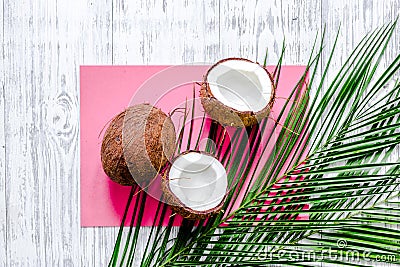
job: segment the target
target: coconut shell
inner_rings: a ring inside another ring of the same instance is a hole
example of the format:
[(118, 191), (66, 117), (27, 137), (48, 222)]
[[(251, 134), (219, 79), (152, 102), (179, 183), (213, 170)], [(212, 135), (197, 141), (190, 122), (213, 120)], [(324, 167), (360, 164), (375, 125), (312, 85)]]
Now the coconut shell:
[(228, 60), (242, 60), (255, 63), (247, 59), (241, 58), (225, 58), (227, 59), (220, 60), (209, 69), (204, 77), (204, 80), (201, 87), (200, 92), (201, 102), (207, 114), (214, 120), (224, 125), (238, 127), (238, 128), (251, 126), (257, 124), (261, 120), (268, 117), (274, 103), (275, 99), (275, 93), (276, 91), (272, 76), (263, 66), (263, 68), (268, 75), (271, 81), (272, 88), (271, 97), (266, 107), (261, 110), (257, 112), (249, 111), (239, 111), (231, 107), (227, 106), (221, 102), (212, 94), (207, 78), (210, 71), (216, 66)]
[(123, 155), (122, 134), (123, 123), (126, 111), (123, 111), (115, 117), (113, 119), (110, 123), (104, 135), (101, 148), (101, 159), (104, 172), (108, 175), (110, 179), (122, 185), (131, 185), (135, 184), (135, 182), (129, 171)]
[(186, 151), (174, 158), (171, 162), (167, 164), (167, 167), (163, 170), (161, 182), (161, 187), (164, 194), (165, 202), (171, 207), (172, 211), (180, 215), (184, 218), (190, 220), (197, 220), (206, 219), (221, 212), (223, 206), (226, 198), (226, 194), (219, 204), (215, 207), (211, 209), (203, 211), (197, 211), (185, 206), (172, 192), (169, 185), (169, 177), (168, 175), (171, 168), (175, 159), (182, 155), (187, 153), (192, 152), (202, 153), (207, 155), (212, 156), (211, 154), (204, 152), (189, 150), (191, 151)]
[(176, 136), (175, 135), (175, 129), (171, 119), (163, 112), (159, 109), (147, 104), (141, 104), (130, 107), (116, 116), (111, 122), (104, 136), (101, 151), (101, 158), (104, 171), (112, 180), (122, 185), (132, 185), (136, 183), (142, 186), (147, 185), (167, 163), (174, 153)]

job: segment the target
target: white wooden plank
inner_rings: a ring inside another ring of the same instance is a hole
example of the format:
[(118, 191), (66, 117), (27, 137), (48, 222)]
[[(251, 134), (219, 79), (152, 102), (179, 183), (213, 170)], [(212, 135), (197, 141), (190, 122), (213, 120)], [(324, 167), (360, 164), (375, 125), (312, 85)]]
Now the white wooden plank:
[(319, 1), (240, 1), (233, 1), (223, 0), (221, 4), (220, 14), (221, 18), (221, 24), (220, 28), (221, 36), (221, 53), (222, 57), (243, 57), (263, 62), (267, 48), (268, 50), (268, 64), (276, 64), (280, 55), (284, 38), (285, 38), (287, 46), (286, 54), (284, 64), (305, 64), (307, 61), (315, 35), (320, 29), (320, 14), (321, 6)]
[[(0, 266), (7, 266), (6, 259), (7, 261), (6, 253), (7, 249), (6, 236), (7, 229), (6, 218), (7, 214), (6, 205), (6, 181), (5, 164), (6, 156), (4, 122), (4, 107), (5, 94), (4, 96), (5, 84), (4, 82), (5, 78), (5, 73), (4, 64), (0, 64), (1, 81), (0, 96)], [(3, 0), (0, 3), (0, 29), (3, 29), (4, 23)], [(4, 45), (1, 45), (1, 56), (3, 62), (4, 60)], [(4, 38), (3, 31), (0, 32), (0, 37), (2, 44), (4, 44)]]
[[(62, 253), (52, 235), (61, 236), (61, 219), (55, 211), (59, 202), (57, 186), (61, 183), (57, 161), (58, 146), (46, 139), (45, 126), (46, 121), (43, 115), (44, 94), (49, 94), (53, 91), (46, 85), (50, 82), (57, 91), (53, 74), (57, 67), (46, 61), (49, 57), (54, 60), (57, 55), (57, 44), (50, 41), (55, 38), (48, 30), (47, 23), (55, 25), (55, 18), (46, 16), (45, 11), (53, 12), (54, 5), (43, 6), (27, 1), (17, 4), (6, 0), (5, 22), (6, 42), (6, 65), (9, 71), (6, 81), (6, 109), (5, 113), (6, 139), (8, 148), (7, 152), (6, 171), (8, 175), (7, 186), (7, 237), (8, 263), (23, 265), (46, 265), (46, 254), (53, 263), (52, 257), (59, 257)], [(55, 205), (43, 205), (50, 202)]]
[[(365, 1), (348, 1), (342, 0), (333, 2), (328, 0), (323, 0), (322, 9), (322, 22), (326, 27), (327, 36), (326, 41), (327, 46), (324, 52), (324, 61), (328, 59), (328, 54), (332, 47), (336, 33), (341, 25), (336, 52), (332, 62), (331, 74), (335, 72), (344, 62), (349, 54), (366, 34), (383, 25), (396, 19), (400, 5), (400, 0), (378, 1), (371, 0)], [(388, 47), (386, 54), (382, 62), (382, 67), (386, 66), (394, 57), (399, 54), (400, 48), (400, 28), (398, 24), (393, 35), (392, 40)]]
[(173, 64), (214, 62), (219, 56), (219, 0), (195, 1), (143, 1), (114, 1), (114, 17), (113, 47), (114, 63), (119, 64)]
[[(34, 216), (35, 204), (35, 198), (31, 188), (36, 184), (31, 171), (33, 167), (30, 157), (29, 128), (34, 125), (32, 118), (32, 111), (28, 106), (28, 94), (32, 92), (31, 87), (32, 75), (27, 69), (32, 69), (31, 60), (26, 56), (32, 53), (29, 40), (22, 40), (23, 36), (21, 33), (27, 34), (32, 28), (33, 19), (30, 15), (28, 9), (17, 9), (9, 2), (5, 0), (4, 20), (5, 46), (5, 60), (4, 65), (9, 71), (4, 83), (6, 97), (5, 106), (5, 126), (8, 130), (5, 134), (8, 149), (5, 165), (5, 170), (7, 174), (6, 202), (7, 208), (7, 260), (8, 264), (26, 264), (30, 261), (38, 265), (38, 252), (36, 248), (37, 237), (35, 232), (36, 224)], [(24, 253), (20, 253), (23, 248)]]
[[(45, 2), (29, 1), (23, 3), (5, 2), (5, 65), (9, 72), (5, 82), (6, 100), (5, 125), (6, 129), (7, 153), (6, 169), (7, 175), (7, 250), (8, 264), (27, 266), (80, 266), (80, 256), (85, 257), (80, 249), (79, 198), (79, 152), (78, 148), (79, 136), (79, 65), (85, 61), (91, 64), (111, 64), (111, 2), (99, 3), (76, 1), (63, 2), (49, 1)], [(100, 237), (87, 244), (89, 248), (93, 246), (104, 252)], [(89, 258), (94, 259), (97, 255), (90, 251)], [(114, 238), (106, 240), (112, 244)], [(90, 266), (105, 265), (103, 263)]]
[(309, 1), (305, 0), (297, 1), (283, 0), (281, 6), (281, 10), (280, 18), (286, 45), (286, 55), (284, 64), (293, 65), (306, 65), (311, 53), (313, 43), (317, 35), (321, 33), (321, 1)]
[(36, 80), (32, 73), (35, 48), (31, 39), (33, 26), (33, 17), (31, 13), (32, 5), (28, 1), (17, 5), (4, 0), (4, 9), (5, 58), (4, 65), (8, 70), (5, 82), (5, 127), (7, 131), (5, 135), (7, 146), (7, 156), (5, 164), (5, 171), (7, 175), (6, 201), (7, 209), (7, 263), (11, 265), (15, 264), (26, 265), (30, 262), (36, 265), (40, 264), (39, 259), (38, 243), (37, 224), (35, 217), (35, 211), (37, 199), (33, 189), (38, 183), (38, 177), (33, 176), (34, 161), (31, 157), (33, 137), (38, 130), (31, 105), (35, 100), (32, 94), (34, 91), (32, 81)]
[[(58, 89), (49, 94), (47, 110), (49, 123), (48, 127), (53, 132), (47, 137), (53, 141), (53, 145), (60, 148), (56, 158), (64, 163), (55, 163), (62, 168), (58, 175), (60, 182), (55, 189), (55, 193), (48, 193), (53, 196), (58, 195), (54, 199), (59, 199), (53, 211), (54, 216), (53, 223), (60, 225), (61, 232), (59, 237), (53, 230), (52, 237), (54, 243), (53, 247), (58, 246), (61, 250), (58, 261), (52, 261), (53, 265), (57, 264), (71, 266), (80, 265), (79, 261), (82, 254), (80, 240), (79, 183), (79, 66), (84, 59), (90, 60), (92, 64), (99, 63), (92, 58), (100, 58), (100, 54), (106, 54), (107, 49), (103, 49), (107, 44), (106, 40), (107, 36), (104, 32), (108, 28), (101, 24), (103, 21), (92, 15), (102, 3), (95, 3), (88, 1), (58, 1), (56, 13), (52, 15), (57, 18), (57, 24), (49, 27), (55, 31), (56, 36), (52, 41), (57, 48), (57, 61), (53, 63), (57, 67), (57, 71), (52, 74), (57, 78), (48, 86), (54, 86)], [(107, 9), (103, 6), (98, 16), (103, 15)], [(89, 48), (90, 52), (85, 53)], [(98, 26), (101, 30), (96, 30)]]
[[(79, 44), (78, 48), (81, 54), (77, 63), (81, 65), (112, 65), (112, 52), (113, 46), (112, 42), (113, 34), (112, 30), (113, 26), (113, 20), (112, 22), (113, 13), (112, 9), (113, 5), (112, 0), (97, 1), (85, 0), (80, 6), (79, 25), (77, 25), (77, 31), (79, 31)], [(63, 7), (72, 13), (77, 11), (67, 3)], [(60, 18), (62, 18), (66, 28), (69, 27), (68, 18), (60, 14)], [(82, 1), (75, 1), (78, 3)]]

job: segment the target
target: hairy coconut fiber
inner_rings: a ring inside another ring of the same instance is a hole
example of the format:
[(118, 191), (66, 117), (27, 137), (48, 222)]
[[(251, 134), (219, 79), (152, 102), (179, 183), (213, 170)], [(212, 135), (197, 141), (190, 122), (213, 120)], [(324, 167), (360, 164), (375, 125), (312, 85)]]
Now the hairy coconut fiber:
[(116, 116), (111, 122), (105, 133), (102, 144), (101, 151), (101, 158), (104, 171), (112, 180), (122, 185), (132, 185), (136, 183), (143, 186), (150, 182), (165, 165), (172, 156), (174, 152), (176, 136), (175, 135), (175, 129), (171, 119), (163, 112), (159, 109), (147, 104), (141, 104), (130, 107)]

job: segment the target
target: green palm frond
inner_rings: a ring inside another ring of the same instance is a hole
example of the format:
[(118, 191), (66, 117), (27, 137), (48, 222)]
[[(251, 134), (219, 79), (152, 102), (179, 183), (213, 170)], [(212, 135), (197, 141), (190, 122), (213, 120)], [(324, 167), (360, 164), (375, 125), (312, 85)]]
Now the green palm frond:
[[(362, 210), (356, 213), (352, 218), (351, 223), (344, 227), (341, 222), (338, 227), (331, 227), (317, 231), (317, 232), (303, 239), (294, 246), (290, 247), (281, 248), (280, 255), (287, 255), (284, 257), (280, 257), (282, 265), (285, 260), (289, 264), (297, 264), (307, 262), (309, 266), (318, 266), (319, 261), (332, 263), (335, 262), (343, 266), (368, 266), (381, 263), (396, 264), (400, 264), (400, 232), (397, 227), (400, 226), (400, 210), (397, 202), (385, 202), (374, 207)], [(272, 259), (277, 256), (272, 247), (261, 256)], [(261, 266), (266, 263), (261, 261), (262, 257), (258, 257), (258, 261)], [(254, 265), (258, 265), (256, 258)]]
[[(323, 46), (314, 44), (306, 71), (292, 92), (283, 109), (274, 121), (266, 120), (251, 129), (238, 129), (231, 138), (228, 151), (217, 146), (216, 154), (225, 166), (231, 186), (223, 212), (205, 221), (196, 222), (184, 220), (178, 230), (172, 226), (176, 216), (170, 216), (168, 227), (161, 227), (161, 221), (167, 216), (165, 204), (160, 203), (154, 223), (141, 261), (141, 266), (269, 266), (273, 264), (285, 266), (313, 266), (321, 263), (350, 266), (371, 265), (368, 260), (376, 259), (379, 255), (395, 257), (400, 261), (400, 233), (396, 228), (400, 221), (400, 212), (395, 201), (398, 197), (400, 178), (400, 164), (398, 152), (400, 141), (400, 83), (392, 79), (400, 68), (400, 55), (378, 76), (377, 69), (397, 22), (395, 21), (376, 30), (364, 38), (352, 53), (329, 85), (325, 86), (329, 66), (334, 54), (333, 48), (320, 77), (317, 75)], [(126, 237), (124, 250), (120, 249), (123, 237), (121, 227), (110, 266), (133, 266), (135, 245), (140, 231), (140, 226), (130, 229)], [(342, 250), (334, 250), (337, 256), (346, 249), (369, 252), (362, 262), (336, 257), (322, 257), (324, 248), (337, 246), (338, 239), (348, 242)], [(226, 133), (221, 126), (211, 122), (209, 137), (216, 145), (226, 142)], [(135, 206), (135, 212), (131, 221), (140, 224), (145, 198), (144, 193), (139, 193)], [(292, 259), (291, 254), (305, 252), (314, 255), (308, 259)], [(274, 73), (275, 81), (279, 80), (282, 56)], [(265, 148), (269, 145), (273, 146), (272, 154)], [(240, 207), (233, 206), (234, 201), (240, 201)], [(257, 158), (256, 151), (261, 151), (261, 157)], [(189, 143), (199, 139), (192, 137)]]

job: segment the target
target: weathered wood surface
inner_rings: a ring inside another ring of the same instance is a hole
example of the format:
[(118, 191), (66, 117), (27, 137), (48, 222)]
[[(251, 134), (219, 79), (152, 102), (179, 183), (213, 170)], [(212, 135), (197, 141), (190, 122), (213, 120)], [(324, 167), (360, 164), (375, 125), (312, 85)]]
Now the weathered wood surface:
[[(305, 64), (317, 31), (321, 33), (325, 24), (328, 44), (332, 44), (339, 24), (343, 27), (339, 37), (337, 53), (331, 69), (333, 73), (364, 34), (399, 15), (400, 0), (332, 1), (327, 0), (319, 1), (249, 1), (208, 0), (204, 1), (128, 1), (124, 0), (82, 1), (25, 0), (21, 1), (1, 0), (0, 13), (2, 51), (0, 106), (0, 266), (105, 266), (112, 252), (117, 229), (111, 228), (98, 228), (80, 229), (79, 221), (79, 65), (95, 64), (177, 64), (195, 62), (212, 62), (228, 56), (239, 56), (262, 61), (267, 47), (269, 52), (268, 63), (275, 64), (285, 36), (287, 47), (285, 64)], [(386, 65), (400, 50), (400, 28), (398, 25), (384, 61)], [(139, 254), (146, 236), (145, 230), (138, 247)], [(328, 56), (324, 53), (323, 61)]]

